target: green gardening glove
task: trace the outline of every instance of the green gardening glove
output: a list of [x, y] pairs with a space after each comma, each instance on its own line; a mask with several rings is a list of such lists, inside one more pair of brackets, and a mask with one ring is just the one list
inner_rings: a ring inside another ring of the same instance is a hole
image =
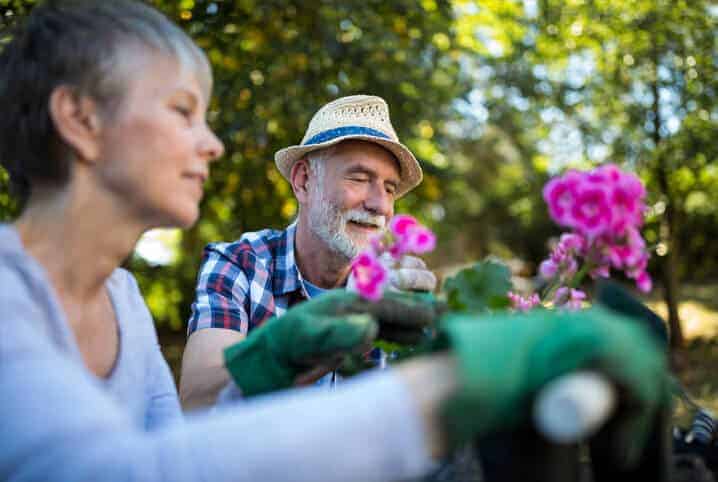
[[615, 383], [621, 396], [618, 404], [628, 408], [620, 430], [614, 431], [616, 447], [629, 463], [636, 460], [643, 446], [653, 416], [667, 401], [667, 375], [664, 356], [654, 337], [643, 327], [633, 321], [601, 307], [577, 312], [538, 310], [525, 314], [508, 314], [481, 318], [469, 315], [451, 315], [441, 321], [439, 342], [450, 348], [457, 360], [460, 388], [457, 394], [444, 405], [443, 413], [448, 435], [453, 443], [461, 443], [475, 437], [512, 429], [529, 421], [534, 397], [547, 382], [574, 371], [588, 369], [602, 373]]
[[638, 298], [620, 284], [614, 281], [606, 280], [601, 280], [596, 283], [596, 290], [594, 298], [595, 302], [600, 304], [609, 309], [636, 320], [640, 323], [642, 323], [654, 333], [666, 350], [668, 346], [668, 334], [666, 322], [657, 314], [650, 309]]
[[443, 301], [437, 300], [431, 292], [410, 292], [386, 291], [378, 302], [372, 302], [359, 298], [351, 304], [350, 311], [354, 312], [367, 313], [377, 320], [379, 327], [378, 339], [404, 345], [415, 345], [427, 339], [427, 329], [433, 327], [441, 316], [446, 312], [447, 306]]
[[299, 375], [318, 365], [332, 365], [344, 354], [369, 350], [372, 341], [379, 335], [390, 341], [404, 343], [420, 339], [424, 329], [436, 320], [439, 312], [437, 303], [419, 296], [405, 293], [387, 293], [379, 302], [370, 302], [360, 299], [357, 294], [343, 290], [333, 290], [292, 307], [283, 316], [271, 319], [250, 333], [246, 339], [226, 349], [224, 353], [225, 366], [245, 397], [290, 387]]

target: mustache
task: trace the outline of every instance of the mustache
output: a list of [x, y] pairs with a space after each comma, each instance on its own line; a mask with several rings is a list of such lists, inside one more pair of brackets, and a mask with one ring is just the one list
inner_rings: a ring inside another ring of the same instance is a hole
[[372, 225], [380, 229], [384, 229], [386, 226], [386, 217], [382, 215], [375, 215], [363, 210], [352, 209], [344, 213], [343, 217], [346, 222], [352, 221]]

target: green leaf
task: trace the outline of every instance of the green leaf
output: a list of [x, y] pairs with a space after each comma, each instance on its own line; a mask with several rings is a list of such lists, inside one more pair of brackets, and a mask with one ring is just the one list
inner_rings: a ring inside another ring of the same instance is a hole
[[476, 263], [473, 267], [461, 270], [453, 277], [446, 280], [444, 288], [450, 310], [466, 312], [486, 312], [506, 308], [509, 303], [507, 295], [512, 286], [510, 269], [504, 264], [493, 260], [487, 260]]

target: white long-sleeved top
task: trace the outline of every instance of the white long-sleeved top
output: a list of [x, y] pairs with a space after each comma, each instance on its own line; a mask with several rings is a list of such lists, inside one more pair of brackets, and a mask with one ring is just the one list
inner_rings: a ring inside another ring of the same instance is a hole
[[235, 404], [201, 415], [182, 417], [172, 376], [161, 354], [152, 320], [131, 274], [118, 268], [106, 283], [119, 322], [120, 348], [117, 361], [108, 378], [100, 379], [87, 370], [62, 309], [42, 267], [24, 251], [16, 231], [11, 226], [0, 226], [0, 480], [13, 481], [264, 481], [371, 481], [396, 480], [418, 476], [432, 468], [418, 411], [406, 389], [391, 371], [360, 376], [336, 391], [296, 390]]

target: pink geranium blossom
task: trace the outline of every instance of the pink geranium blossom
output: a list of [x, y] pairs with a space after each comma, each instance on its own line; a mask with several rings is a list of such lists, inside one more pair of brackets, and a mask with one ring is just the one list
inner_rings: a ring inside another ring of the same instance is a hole
[[407, 250], [416, 254], [421, 254], [429, 252], [435, 248], [436, 242], [436, 235], [429, 229], [422, 226], [417, 226], [408, 230], [407, 235]]
[[571, 226], [573, 221], [571, 208], [575, 201], [578, 185], [581, 180], [580, 174], [574, 171], [569, 171], [566, 175], [560, 178], [551, 179], [546, 185], [543, 190], [543, 196], [549, 207], [549, 211], [552, 218], [556, 223], [562, 226]]
[[652, 281], [650, 277], [646, 271], [641, 271], [636, 277], [636, 281], [638, 289], [642, 292], [647, 293], [651, 291], [652, 287]]
[[583, 301], [586, 299], [586, 294], [580, 290], [567, 287], [559, 287], [555, 294], [554, 301], [555, 306], [570, 310], [577, 310], [581, 309]]
[[369, 248], [357, 256], [352, 262], [352, 282], [358, 292], [364, 297], [371, 300], [379, 300], [382, 295], [389, 278], [388, 273], [393, 266], [401, 262], [402, 257], [406, 254], [422, 254], [432, 251], [436, 244], [436, 236], [430, 229], [422, 225], [412, 216], [400, 214], [393, 217], [390, 222], [388, 231], [371, 239]]
[[639, 290], [651, 290], [652, 284], [646, 269], [649, 254], [639, 230], [644, 222], [646, 189], [635, 174], [622, 171], [613, 164], [606, 164], [588, 172], [569, 171], [562, 176], [551, 179], [542, 191], [552, 219], [561, 226], [569, 228], [572, 232], [563, 234], [548, 259], [541, 263], [539, 273], [546, 280], [565, 285], [575, 276], [610, 277], [611, 269], [622, 271], [630, 278], [635, 279]]
[[384, 286], [388, 280], [388, 272], [379, 259], [374, 253], [368, 251], [360, 254], [353, 260], [351, 268], [356, 288], [359, 294], [366, 299], [376, 301], [380, 299], [383, 293]]
[[527, 296], [523, 296], [519, 294], [511, 291], [507, 293], [512, 308], [517, 311], [524, 312], [528, 311], [539, 305], [541, 301], [539, 295], [536, 293]]
[[571, 214], [573, 221], [573, 227], [590, 239], [594, 238], [611, 228], [612, 215], [610, 201], [607, 192], [599, 186], [584, 186], [576, 195], [574, 204], [571, 207]]
[[547, 259], [542, 262], [539, 267], [539, 273], [541, 277], [548, 280], [553, 278], [557, 273], [560, 266], [551, 259]]
[[392, 234], [397, 237], [402, 237], [406, 236], [409, 230], [418, 226], [420, 226], [418, 222], [413, 216], [400, 214], [392, 217], [392, 218], [389, 224], [389, 227]]

